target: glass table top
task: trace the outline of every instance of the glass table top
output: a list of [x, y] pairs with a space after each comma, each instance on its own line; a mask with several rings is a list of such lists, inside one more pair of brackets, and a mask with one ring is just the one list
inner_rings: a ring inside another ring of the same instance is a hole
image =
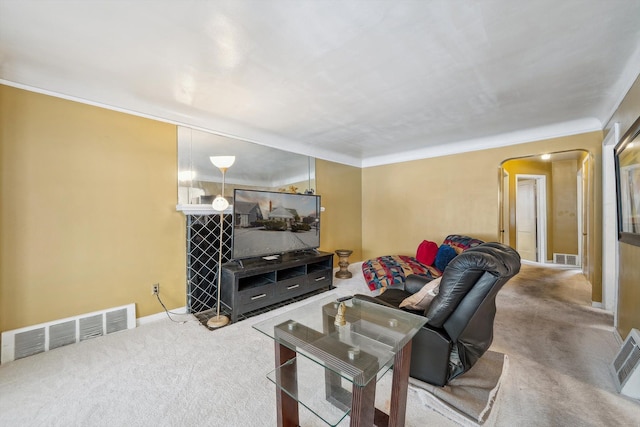
[[269, 336], [279, 343], [359, 386], [364, 386], [381, 372], [386, 372], [392, 365], [396, 353], [406, 345], [427, 321], [425, 317], [370, 302], [351, 299], [344, 301], [344, 325], [336, 325], [335, 320], [340, 308], [339, 296], [334, 295], [314, 301], [270, 318], [253, 325], [255, 329]]

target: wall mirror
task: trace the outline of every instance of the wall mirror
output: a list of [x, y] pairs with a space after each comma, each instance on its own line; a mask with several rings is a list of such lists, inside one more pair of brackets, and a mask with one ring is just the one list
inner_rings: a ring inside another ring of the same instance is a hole
[[179, 126], [177, 138], [178, 144], [178, 210], [187, 210], [196, 206], [205, 209], [222, 190], [222, 173], [210, 161], [210, 156], [225, 156], [232, 155], [236, 157], [235, 163], [227, 171], [225, 177], [225, 196], [232, 204], [233, 190], [237, 188], [286, 192], [313, 193], [315, 188], [315, 162], [314, 158], [221, 135]]
[[640, 118], [638, 118], [623, 137], [620, 142], [615, 148], [615, 155], [618, 201], [618, 222], [619, 240], [632, 245], [640, 246]]

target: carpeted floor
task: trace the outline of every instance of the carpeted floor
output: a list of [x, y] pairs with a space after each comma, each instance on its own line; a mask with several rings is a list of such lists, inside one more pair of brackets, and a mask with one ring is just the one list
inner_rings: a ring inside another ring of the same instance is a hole
[[[174, 323], [166, 319], [143, 325], [135, 329], [61, 348], [0, 366], [0, 426], [268, 426], [275, 425], [275, 386], [264, 377], [273, 367], [273, 343], [271, 339], [252, 329], [251, 325], [271, 315], [267, 313], [215, 331], [209, 331], [191, 316], [185, 324]], [[524, 265], [521, 272], [499, 292], [493, 352], [508, 355], [508, 366], [484, 426], [640, 426], [640, 403], [617, 394], [608, 366], [620, 347], [613, 333], [611, 314], [591, 307], [588, 283], [577, 271]], [[411, 387], [408, 396], [407, 426], [455, 426], [474, 422], [442, 410], [419, 388]], [[336, 281], [335, 294], [369, 293], [355, 263], [350, 267], [355, 279]], [[387, 375], [379, 382], [376, 405], [383, 409], [388, 403], [391, 375]], [[300, 423], [305, 426], [325, 425], [303, 409]]]
[[545, 426], [640, 426], [640, 402], [618, 395], [608, 366], [619, 350], [620, 344], [614, 335], [612, 314], [591, 306], [591, 287], [578, 269], [551, 268], [525, 264], [518, 275], [507, 284], [497, 297], [497, 313], [492, 350], [507, 354], [509, 358], [509, 374], [503, 380], [497, 404], [488, 421], [489, 425]]

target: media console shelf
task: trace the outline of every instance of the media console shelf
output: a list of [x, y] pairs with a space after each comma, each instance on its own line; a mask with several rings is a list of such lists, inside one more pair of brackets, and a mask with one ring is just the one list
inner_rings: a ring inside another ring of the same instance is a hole
[[243, 260], [242, 264], [235, 262], [230, 262], [223, 265], [222, 270], [221, 303], [231, 310], [231, 321], [236, 322], [239, 315], [285, 301], [289, 299], [325, 288], [330, 289], [333, 281], [333, 254], [324, 252], [308, 252], [306, 253], [290, 253], [282, 255], [275, 260], [265, 260], [261, 258], [253, 260]]

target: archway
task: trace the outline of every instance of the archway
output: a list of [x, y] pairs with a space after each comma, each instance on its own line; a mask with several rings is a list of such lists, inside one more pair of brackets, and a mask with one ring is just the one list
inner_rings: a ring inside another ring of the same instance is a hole
[[517, 199], [517, 177], [546, 177], [538, 181], [538, 185], [545, 185], [544, 191], [543, 208], [537, 210], [537, 215], [543, 216], [547, 228], [539, 231], [537, 246], [540, 250], [538, 259], [533, 261], [576, 266], [580, 266], [587, 277], [591, 282], [589, 253], [590, 241], [589, 227], [591, 210], [589, 204], [592, 197], [593, 162], [591, 154], [585, 150], [572, 150], [528, 156], [507, 159], [500, 164], [499, 229], [500, 240], [514, 248], [518, 248]]

